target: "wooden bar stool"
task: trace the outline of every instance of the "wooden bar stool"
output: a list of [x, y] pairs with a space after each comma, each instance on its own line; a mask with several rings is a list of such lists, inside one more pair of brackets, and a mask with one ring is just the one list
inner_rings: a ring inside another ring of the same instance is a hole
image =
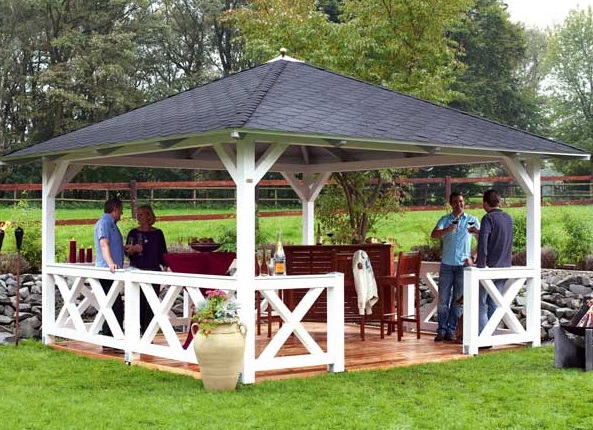
[[[382, 294], [389, 297], [390, 306], [387, 312], [383, 314], [381, 322], [381, 336], [383, 336], [385, 324], [387, 327], [387, 334], [390, 335], [394, 330], [394, 326], [397, 326], [398, 338], [398, 342], [402, 338], [404, 330], [404, 322], [414, 322], [416, 325], [416, 335], [419, 340], [421, 335], [420, 330], [421, 323], [420, 302], [420, 273], [421, 257], [419, 252], [400, 252], [399, 254], [396, 275], [388, 277], [384, 276], [377, 278], [379, 284], [382, 288]], [[414, 301], [414, 312], [403, 315], [404, 305], [404, 288], [413, 287]]]

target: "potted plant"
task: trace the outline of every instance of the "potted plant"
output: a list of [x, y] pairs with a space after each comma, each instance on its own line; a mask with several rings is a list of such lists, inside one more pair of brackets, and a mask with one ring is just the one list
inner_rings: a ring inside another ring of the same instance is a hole
[[194, 337], [194, 349], [205, 389], [209, 391], [234, 390], [237, 384], [239, 375], [242, 370], [246, 329], [244, 325], [239, 322], [238, 311], [238, 305], [234, 297], [221, 290], [207, 290], [205, 299], [198, 303], [192, 321], [191, 330]]

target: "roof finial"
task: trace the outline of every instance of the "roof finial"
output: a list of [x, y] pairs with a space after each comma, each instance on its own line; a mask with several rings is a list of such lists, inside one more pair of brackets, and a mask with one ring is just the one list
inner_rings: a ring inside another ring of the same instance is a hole
[[287, 51], [287, 49], [283, 47], [281, 47], [279, 51], [280, 53], [281, 54], [267, 62], [274, 62], [280, 60], [295, 62], [303, 62], [302, 60], [298, 60], [286, 55]]

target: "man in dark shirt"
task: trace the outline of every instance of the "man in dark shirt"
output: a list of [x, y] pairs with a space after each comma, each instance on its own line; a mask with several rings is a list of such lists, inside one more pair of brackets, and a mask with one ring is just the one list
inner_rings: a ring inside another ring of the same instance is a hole
[[[513, 222], [511, 217], [500, 209], [500, 197], [497, 191], [492, 189], [485, 192], [483, 198], [483, 208], [487, 212], [481, 220], [478, 238], [478, 248], [476, 265], [480, 268], [489, 267], [497, 268], [502, 267], [511, 267], [511, 263], [513, 239]], [[497, 306], [493, 299], [486, 292], [483, 287], [480, 287], [479, 302], [479, 332], [481, 332], [493, 313]], [[505, 285], [505, 279], [498, 279], [493, 281], [498, 290], [502, 293]]]

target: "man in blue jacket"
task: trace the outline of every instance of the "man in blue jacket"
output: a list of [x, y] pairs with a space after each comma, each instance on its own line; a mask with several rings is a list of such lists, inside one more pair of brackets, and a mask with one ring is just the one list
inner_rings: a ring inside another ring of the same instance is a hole
[[[500, 209], [500, 195], [496, 190], [490, 189], [483, 194], [483, 208], [487, 212], [481, 220], [481, 225], [478, 235], [478, 248], [476, 265], [480, 268], [490, 267], [492, 268], [511, 267], [512, 250], [513, 242], [513, 222], [511, 217], [506, 213]], [[480, 285], [479, 302], [479, 332], [481, 333], [497, 306], [493, 299], [486, 292]], [[498, 279], [493, 281], [497, 289], [502, 293], [504, 289], [506, 279]]]

